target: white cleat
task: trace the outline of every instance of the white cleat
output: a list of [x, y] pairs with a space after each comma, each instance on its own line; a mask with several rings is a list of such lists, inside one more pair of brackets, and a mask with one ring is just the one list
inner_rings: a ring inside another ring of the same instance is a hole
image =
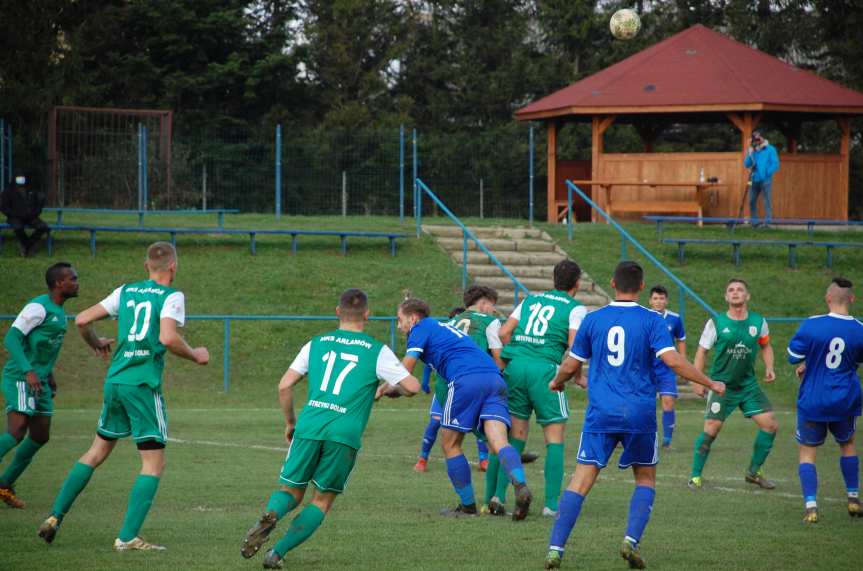
[[547, 507], [544, 507], [542, 511], [542, 516], [545, 517], [549, 517], [553, 518], [557, 516], [558, 512]]
[[168, 549], [164, 546], [152, 544], [145, 541], [141, 537], [136, 537], [126, 543], [118, 538], [114, 541], [114, 550], [119, 551], [143, 550], [146, 551], [164, 551]]

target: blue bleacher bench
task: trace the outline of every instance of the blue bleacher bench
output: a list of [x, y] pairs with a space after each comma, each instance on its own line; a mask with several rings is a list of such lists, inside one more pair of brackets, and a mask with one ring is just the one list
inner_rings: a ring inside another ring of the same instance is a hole
[[[277, 229], [240, 229], [208, 228], [140, 227], [73, 225], [50, 225], [50, 232], [47, 238], [48, 254], [52, 256], [54, 245], [54, 233], [62, 231], [82, 231], [90, 233], [90, 246], [91, 256], [95, 257], [97, 244], [96, 236], [98, 232], [120, 233], [140, 233], [169, 235], [172, 244], [176, 247], [176, 241], [177, 235], [189, 235], [193, 234], [206, 235], [248, 235], [250, 239], [250, 253], [256, 256], [256, 239], [258, 235], [291, 235], [291, 254], [296, 255], [299, 236], [338, 236], [340, 240], [340, 249], [343, 256], [347, 254], [347, 237], [372, 238], [385, 238], [389, 240], [390, 251], [392, 256], [396, 256], [396, 238], [407, 238], [406, 234], [399, 233], [337, 230]], [[7, 224], [0, 224], [0, 230], [12, 228]], [[0, 248], [2, 248], [3, 236], [0, 232]]]
[[[657, 233], [661, 240], [665, 222], [674, 223], [699, 222], [723, 224], [733, 232], [737, 226], [744, 226], [752, 221], [748, 218], [717, 217], [672, 216], [647, 215], [642, 217], [643, 220], [655, 222]], [[769, 224], [773, 226], [806, 226], [808, 235], [812, 236], [815, 226], [852, 226], [863, 225], [863, 221], [796, 218], [773, 218]], [[765, 222], [761, 218], [759, 222]]]
[[667, 244], [678, 244], [678, 261], [682, 264], [685, 258], [685, 245], [690, 244], [715, 245], [732, 245], [732, 259], [735, 265], [739, 266], [741, 262], [741, 255], [740, 251], [742, 245], [761, 246], [786, 246], [788, 250], [788, 267], [797, 268], [796, 252], [798, 247], [824, 247], [826, 251], [825, 267], [832, 268], [833, 262], [833, 248], [863, 248], [863, 243], [858, 243], [831, 241], [788, 240], [720, 239], [674, 238], [666, 238], [661, 241]]
[[219, 228], [224, 228], [224, 218], [225, 214], [234, 214], [239, 213], [239, 209], [215, 209], [199, 210], [195, 209], [175, 210], [153, 210], [119, 209], [85, 208], [63, 207], [49, 207], [43, 209], [43, 212], [56, 212], [56, 224], [63, 224], [63, 213], [86, 213], [116, 215], [123, 215], [136, 214], [138, 217], [138, 225], [143, 226], [145, 216], [150, 215], [163, 216], [167, 215], [184, 216], [207, 215], [216, 214]]

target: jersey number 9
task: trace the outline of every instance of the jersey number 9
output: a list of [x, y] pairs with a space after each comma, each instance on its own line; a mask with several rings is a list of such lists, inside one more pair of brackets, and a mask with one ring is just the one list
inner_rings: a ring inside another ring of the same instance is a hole
[[625, 357], [625, 332], [622, 326], [614, 326], [608, 331], [607, 346], [610, 352], [607, 356], [608, 363], [617, 368], [623, 364]]

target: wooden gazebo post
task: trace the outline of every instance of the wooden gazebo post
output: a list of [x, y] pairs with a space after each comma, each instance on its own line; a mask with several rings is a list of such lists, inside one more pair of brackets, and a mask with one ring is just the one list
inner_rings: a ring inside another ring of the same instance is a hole
[[[600, 163], [603, 153], [604, 133], [612, 124], [617, 116], [611, 115], [606, 116], [600, 115], [594, 115], [592, 118], [592, 145], [591, 168], [591, 180], [596, 181], [600, 179], [601, 167]], [[603, 197], [599, 197], [593, 196], [593, 200], [603, 208], [607, 207]], [[597, 222], [597, 213], [592, 208], [591, 213], [591, 221]]]
[[557, 148], [557, 122], [549, 119], [546, 123], [547, 129], [547, 220], [550, 222], [557, 222], [556, 218], [557, 214], [556, 194]]

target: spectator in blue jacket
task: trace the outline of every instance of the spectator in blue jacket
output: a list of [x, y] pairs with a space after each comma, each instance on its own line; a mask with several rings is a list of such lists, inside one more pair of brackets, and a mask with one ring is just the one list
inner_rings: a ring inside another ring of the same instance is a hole
[[753, 227], [759, 227], [759, 221], [757, 207], [757, 201], [760, 194], [764, 196], [764, 226], [768, 225], [772, 218], [772, 204], [771, 200], [772, 178], [775, 172], [779, 170], [779, 158], [776, 150], [763, 136], [761, 132], [756, 130], [752, 133], [751, 143], [744, 164], [746, 168], [750, 169], [751, 185], [749, 200], [750, 204], [750, 216]]

